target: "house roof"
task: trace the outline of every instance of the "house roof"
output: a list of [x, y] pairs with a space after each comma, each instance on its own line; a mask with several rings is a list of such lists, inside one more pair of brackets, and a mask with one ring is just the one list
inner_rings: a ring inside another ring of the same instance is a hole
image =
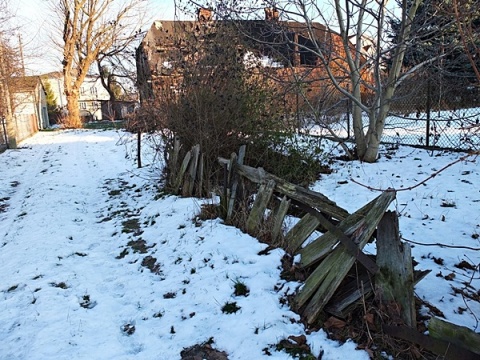
[[23, 77], [14, 77], [10, 79], [9, 80], [9, 84], [12, 92], [29, 91], [34, 91], [37, 87], [39, 85], [43, 87], [39, 76], [27, 76]]
[[[286, 21], [277, 21], [273, 22], [261, 20], [241, 20], [237, 21], [219, 20], [206, 22], [196, 21], [166, 21], [158, 20], [153, 22], [151, 27], [143, 41], [151, 45], [150, 41], [154, 41], [156, 45], [163, 45], [170, 44], [187, 34], [191, 34], [197, 32], [203, 32], [214, 31], [215, 28], [225, 26], [235, 28], [241, 33], [250, 38], [260, 40], [270, 37], [276, 32], [275, 30], [283, 29], [289, 32], [306, 35], [309, 29], [306, 23]], [[313, 32], [317, 38], [324, 37], [326, 33], [337, 34], [321, 23], [315, 22], [310, 24]]]

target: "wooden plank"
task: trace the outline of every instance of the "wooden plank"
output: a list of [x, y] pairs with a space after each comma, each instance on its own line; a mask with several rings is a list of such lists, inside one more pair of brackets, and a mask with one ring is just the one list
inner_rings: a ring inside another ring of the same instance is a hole
[[[373, 287], [371, 281], [371, 276], [366, 273], [356, 278], [340, 288], [335, 294], [326, 306], [325, 311], [340, 318], [346, 318], [350, 311], [354, 309], [356, 303], [358, 303], [361, 298], [368, 298], [373, 292]], [[425, 271], [415, 271], [414, 274], [414, 286], [425, 277], [432, 270], [427, 270]]]
[[[333, 232], [327, 232], [300, 250], [301, 258], [300, 265], [306, 267], [311, 265], [325, 257], [338, 243], [339, 239], [335, 236]], [[377, 200], [378, 197], [373, 200], [338, 224], [338, 227], [345, 235], [350, 236], [364, 226], [365, 216], [372, 208]]]
[[[322, 194], [291, 183], [267, 172], [262, 168], [254, 168], [244, 165], [238, 165], [236, 170], [240, 175], [244, 176], [251, 181], [257, 183], [264, 183], [270, 180], [274, 180], [276, 184], [275, 191], [287, 196], [290, 198], [306, 204], [338, 220], [344, 220], [349, 214], [346, 210], [339, 207], [332, 201]], [[219, 163], [229, 163], [228, 159], [219, 158]]]
[[230, 188], [230, 193], [227, 208], [226, 220], [227, 222], [231, 220], [231, 216], [233, 215], [233, 211], [235, 207], [235, 202], [237, 198], [239, 183], [239, 177], [236, 171], [237, 165], [243, 163], [245, 157], [246, 149], [246, 145], [242, 145], [239, 149], [239, 153], [237, 158], [236, 154], [232, 154], [229, 166], [230, 167], [228, 183]]
[[203, 153], [202, 153], [199, 159], [198, 171], [197, 176], [198, 181], [196, 182], [198, 183], [196, 191], [196, 196], [200, 198], [201, 197], [202, 197], [204, 193], [203, 189], [204, 165], [205, 158]]
[[170, 170], [169, 179], [169, 186], [174, 187], [176, 183], [179, 166], [178, 162], [179, 160], [179, 153], [181, 148], [181, 144], [178, 138], [175, 138], [173, 148], [170, 154], [171, 158], [169, 162], [169, 172]]
[[226, 217], [227, 223], [231, 218], [233, 212], [236, 196], [236, 192], [238, 184], [238, 177], [235, 172], [237, 161], [237, 155], [234, 153], [232, 153], [230, 161], [229, 171], [228, 173], [227, 184], [224, 186], [228, 186], [230, 189], [230, 193], [227, 204], [227, 212]]
[[342, 286], [342, 287], [329, 302], [325, 309], [329, 313], [340, 318], [346, 318], [350, 307], [362, 298], [367, 298], [372, 292], [373, 288], [370, 276], [366, 273], [364, 273]]
[[273, 217], [272, 240], [272, 241], [276, 241], [280, 238], [283, 225], [284, 219], [288, 211], [290, 204], [290, 199], [289, 201], [285, 195], [275, 209], [272, 215]]
[[191, 159], [192, 155], [191, 151], [188, 151], [183, 160], [182, 164], [175, 180], [173, 192], [176, 194], [178, 194], [180, 186], [182, 182], [183, 178]]
[[192, 158], [189, 165], [182, 190], [182, 195], [187, 197], [188, 196], [192, 196], [194, 188], [196, 178], [198, 162], [200, 151], [200, 145], [196, 144], [198, 145], [193, 146], [191, 150], [192, 154]]
[[307, 213], [304, 217], [302, 217], [298, 223], [286, 234], [285, 238], [285, 242], [287, 245], [287, 251], [291, 253], [296, 253], [298, 249], [307, 238], [313, 233], [320, 223], [320, 222], [316, 217], [312, 215]]
[[267, 184], [261, 185], [256, 197], [248, 218], [246, 222], [246, 231], [253, 236], [256, 235], [258, 228], [264, 217], [265, 211], [272, 195], [275, 185], [274, 181], [270, 180]]
[[431, 337], [445, 341], [458, 346], [474, 353], [480, 355], [480, 334], [474, 332], [466, 327], [453, 324], [440, 319], [436, 317], [432, 317], [429, 321], [428, 327], [429, 333]]
[[[339, 229], [329, 222], [322, 214], [306, 205], [300, 204], [301, 208], [313, 215], [317, 218], [322, 226], [327, 229], [327, 231], [333, 234], [337, 240], [338, 240], [344, 245], [345, 249], [361, 263], [369, 272], [373, 274], [378, 271], [378, 267], [375, 262], [366, 256], [351, 239], [347, 236]], [[367, 227], [364, 223], [356, 232], [360, 232]], [[353, 236], [357, 236], [354, 232]], [[372, 234], [374, 230], [373, 228]]]
[[396, 212], [389, 211], [385, 213], [380, 222], [377, 229], [377, 255], [376, 260], [380, 270], [377, 274], [375, 279], [376, 295], [382, 302], [394, 302], [400, 304], [401, 316], [406, 325], [412, 327], [416, 327], [416, 315], [414, 291], [414, 278], [410, 244], [402, 243], [400, 239], [398, 218]]
[[382, 328], [385, 333], [392, 336], [415, 343], [428, 350], [436, 354], [441, 356], [442, 359], [447, 360], [478, 360], [479, 356], [477, 354], [451, 343], [422, 334], [413, 329], [406, 326], [399, 326], [383, 325]]
[[[325, 277], [309, 279], [313, 274], [307, 279], [304, 286], [296, 296], [295, 301], [297, 307], [301, 307], [311, 298], [303, 314], [309, 324], [313, 323], [317, 318], [340, 284], [354, 263], [356, 258], [348, 252], [343, 244], [333, 250], [320, 264], [313, 273], [327, 273]], [[383, 214], [395, 197], [395, 192], [388, 191], [381, 194], [378, 198], [374, 206], [365, 217], [365, 226], [352, 239], [357, 245], [359, 250], [363, 249], [373, 233]], [[313, 297], [310, 296], [314, 293]]]

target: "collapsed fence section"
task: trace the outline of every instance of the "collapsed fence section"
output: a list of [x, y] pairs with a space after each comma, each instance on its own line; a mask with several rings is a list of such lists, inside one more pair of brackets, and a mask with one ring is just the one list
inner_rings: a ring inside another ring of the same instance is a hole
[[[434, 353], [453, 360], [460, 353], [464, 359], [477, 359], [479, 354], [480, 336], [467, 329], [432, 318], [432, 334], [428, 337], [417, 330], [414, 286], [431, 271], [415, 271], [409, 245], [400, 241], [397, 212], [386, 211], [396, 196], [395, 190], [387, 190], [352, 214], [322, 194], [294, 184], [267, 172], [262, 168], [254, 168], [243, 164], [245, 149], [244, 145], [237, 154], [232, 154], [230, 159], [218, 158], [219, 163], [224, 170], [224, 181], [219, 189], [220, 203], [218, 212], [227, 224], [233, 225], [263, 241], [268, 240], [270, 247], [282, 247], [286, 253], [283, 259], [283, 275], [299, 282], [299, 287], [289, 300], [291, 307], [299, 313], [303, 321], [309, 325], [318, 326], [325, 315], [346, 320], [354, 310], [364, 306], [366, 299], [371, 298], [385, 315], [378, 318], [380, 331], [391, 336], [416, 343]], [[192, 148], [183, 159], [176, 158], [177, 165], [169, 181], [173, 184], [177, 194], [190, 196], [201, 189], [202, 160], [201, 148], [197, 145]], [[378, 243], [376, 256], [363, 253], [364, 245], [374, 240]], [[287, 215], [299, 219], [293, 227], [284, 226]]]

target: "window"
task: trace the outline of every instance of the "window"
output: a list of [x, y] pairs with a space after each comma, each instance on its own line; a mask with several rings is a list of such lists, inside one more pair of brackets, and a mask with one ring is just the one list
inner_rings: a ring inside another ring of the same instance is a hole
[[86, 92], [84, 87], [81, 87], [80, 90], [80, 95], [85, 95], [85, 91]]
[[80, 105], [80, 109], [85, 110], [86, 110], [87, 107], [85, 102], [80, 102], [79, 107]]
[[97, 88], [93, 86], [90, 90], [92, 95], [96, 96], [97, 94]]

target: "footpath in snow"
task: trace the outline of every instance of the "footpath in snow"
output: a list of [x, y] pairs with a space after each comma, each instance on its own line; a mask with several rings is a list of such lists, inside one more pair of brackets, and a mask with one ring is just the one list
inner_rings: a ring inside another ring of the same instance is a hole
[[[222, 225], [219, 220], [194, 221], [200, 209], [200, 201], [169, 196], [156, 199], [158, 175], [149, 168], [137, 170], [123, 141], [129, 136], [123, 132], [77, 130], [42, 132], [22, 143], [18, 150], [9, 150], [0, 155], [0, 360], [87, 359], [179, 359], [183, 348], [208, 342], [215, 348], [228, 354], [228, 359], [290, 359], [289, 354], [275, 351], [275, 344], [291, 335], [305, 335], [315, 355], [323, 354], [323, 359], [368, 359], [367, 352], [355, 350], [354, 342], [341, 344], [327, 339], [323, 330], [308, 335], [296, 316], [281, 299], [298, 285], [280, 280], [282, 250], [271, 251], [268, 255], [258, 255], [266, 246], [236, 229]], [[235, 286], [239, 282], [248, 288], [247, 296], [235, 294]], [[236, 312], [225, 312], [226, 304], [235, 304]]]

